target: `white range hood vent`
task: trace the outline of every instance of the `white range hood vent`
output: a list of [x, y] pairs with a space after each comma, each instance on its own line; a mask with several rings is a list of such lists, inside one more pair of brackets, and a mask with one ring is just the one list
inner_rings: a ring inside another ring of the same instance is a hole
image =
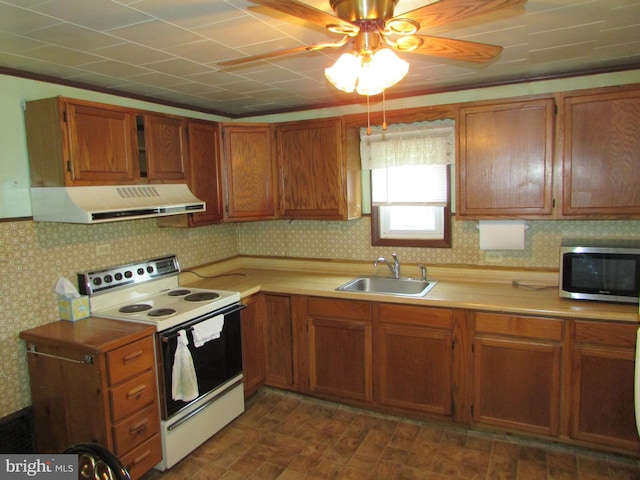
[[206, 211], [206, 204], [194, 196], [186, 184], [155, 184], [147, 185], [97, 186], [57, 187], [31, 187], [32, 210], [34, 221], [42, 221], [90, 224], [201, 212]]

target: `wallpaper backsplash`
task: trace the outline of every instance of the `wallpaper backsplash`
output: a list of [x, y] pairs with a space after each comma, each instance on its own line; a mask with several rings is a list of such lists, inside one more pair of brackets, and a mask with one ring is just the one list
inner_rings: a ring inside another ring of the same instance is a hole
[[[479, 250], [479, 234], [476, 222], [453, 222], [453, 249], [371, 247], [369, 217], [346, 222], [298, 221], [270, 221], [220, 225], [190, 229], [158, 228], [154, 219], [126, 221], [99, 225], [74, 225], [20, 221], [0, 222], [0, 337], [4, 351], [0, 372], [0, 418], [29, 405], [30, 395], [24, 343], [18, 337], [20, 331], [57, 320], [58, 312], [53, 288], [58, 277], [65, 276], [75, 284], [77, 272], [157, 257], [167, 254], [177, 254], [183, 269], [239, 255], [277, 256], [371, 261], [395, 251], [404, 264], [459, 264], [477, 265], [496, 264], [496, 256]], [[529, 221], [524, 251], [503, 251], [500, 266], [547, 269], [558, 269], [558, 248], [563, 237], [622, 238], [640, 238], [640, 221]], [[96, 256], [97, 247], [109, 244], [111, 251], [108, 255]]]

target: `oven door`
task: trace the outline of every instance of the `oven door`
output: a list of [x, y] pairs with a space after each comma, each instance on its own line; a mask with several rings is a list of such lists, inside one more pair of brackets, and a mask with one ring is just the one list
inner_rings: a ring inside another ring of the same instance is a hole
[[[161, 401], [162, 417], [165, 421], [190, 404], [242, 372], [241, 323], [240, 311], [246, 306], [238, 303], [210, 313], [158, 333], [160, 353], [159, 366], [159, 374], [161, 386]], [[178, 344], [179, 330], [185, 330], [189, 343], [187, 347], [192, 357], [198, 388], [198, 397], [190, 401], [176, 400], [172, 399], [172, 370]], [[219, 338], [210, 340], [198, 347], [194, 346], [193, 331], [193, 326], [219, 315], [224, 315], [224, 322]]]

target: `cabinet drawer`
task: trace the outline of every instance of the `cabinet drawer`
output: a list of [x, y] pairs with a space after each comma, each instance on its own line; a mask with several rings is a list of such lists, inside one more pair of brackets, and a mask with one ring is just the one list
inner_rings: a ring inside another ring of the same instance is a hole
[[152, 437], [127, 454], [119, 457], [120, 461], [127, 469], [133, 479], [139, 479], [161, 461], [162, 455], [161, 439], [159, 434]]
[[621, 347], [635, 347], [636, 343], [636, 336], [639, 325], [634, 323], [633, 324], [611, 323], [580, 321], [575, 321], [575, 343], [602, 345], [607, 345]]
[[152, 337], [148, 337], [132, 343], [107, 353], [107, 367], [108, 381], [110, 385], [114, 385], [145, 370], [152, 369], [154, 364], [154, 346]]
[[116, 455], [122, 455], [132, 449], [137, 445], [159, 432], [159, 416], [157, 403], [155, 403], [140, 412], [130, 417], [113, 427], [113, 435]]
[[447, 329], [451, 329], [453, 324], [453, 315], [452, 310], [393, 304], [379, 304], [379, 320], [383, 322], [399, 323], [423, 327], [429, 327]]
[[478, 313], [475, 315], [476, 325], [475, 329], [477, 333], [484, 333], [553, 340], [558, 341], [562, 339], [563, 320], [557, 319], [530, 317], [485, 313]]
[[369, 302], [323, 298], [308, 297], [308, 315], [312, 317], [362, 320], [370, 320], [371, 314], [371, 308]]
[[122, 419], [126, 416], [152, 403], [156, 402], [157, 397], [155, 371], [150, 370], [145, 373], [126, 382], [114, 388], [110, 389], [109, 393], [110, 399], [112, 420], [116, 422]]

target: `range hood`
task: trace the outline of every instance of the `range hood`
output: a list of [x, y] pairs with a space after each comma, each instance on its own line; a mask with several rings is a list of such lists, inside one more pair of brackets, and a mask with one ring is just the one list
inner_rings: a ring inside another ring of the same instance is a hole
[[200, 212], [206, 211], [206, 204], [194, 196], [186, 184], [155, 184], [149, 185], [99, 186], [50, 187], [31, 187], [32, 210], [34, 221], [42, 221], [90, 224]]

